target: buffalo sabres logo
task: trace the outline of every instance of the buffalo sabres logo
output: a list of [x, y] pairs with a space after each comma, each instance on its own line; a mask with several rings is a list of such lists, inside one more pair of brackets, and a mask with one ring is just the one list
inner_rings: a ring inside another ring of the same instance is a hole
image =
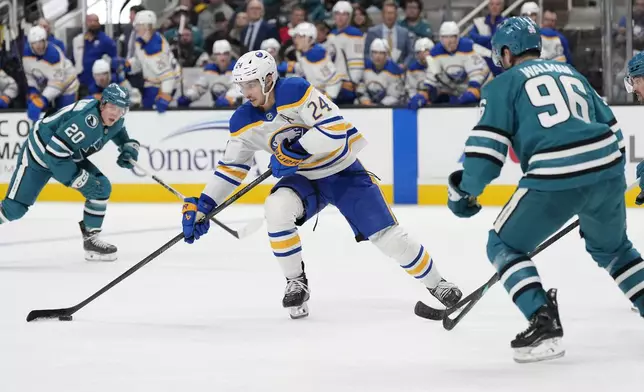
[[87, 116], [85, 120], [87, 126], [93, 129], [97, 127], [98, 125], [98, 120], [97, 116], [91, 114]]
[[269, 139], [270, 147], [274, 152], [283, 141], [287, 140], [291, 141], [299, 139], [308, 129], [308, 127], [301, 125], [288, 125], [274, 132]]
[[445, 70], [446, 76], [452, 81], [456, 83], [462, 83], [466, 80], [468, 75], [465, 71], [464, 67], [457, 65], [448, 65]]
[[265, 57], [264, 56], [263, 53], [258, 51], [258, 52], [255, 53], [256, 57], [261, 58]]
[[377, 81], [372, 81], [367, 84], [366, 88], [370, 98], [373, 103], [380, 103], [384, 99], [387, 94], [386, 88], [382, 84]]

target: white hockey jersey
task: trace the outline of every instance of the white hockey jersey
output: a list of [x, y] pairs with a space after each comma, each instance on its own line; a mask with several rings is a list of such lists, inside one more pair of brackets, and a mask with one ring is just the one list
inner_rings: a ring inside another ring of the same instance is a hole
[[569, 52], [567, 45], [567, 41], [556, 30], [549, 28], [542, 28], [541, 33], [542, 49], [540, 57], [544, 59], [553, 60], [565, 63], [570, 60], [567, 56]]
[[297, 64], [294, 70], [296, 74], [301, 75], [311, 84], [316, 88], [333, 99], [335, 99], [340, 91], [342, 83], [342, 75], [337, 72], [335, 66], [328, 55], [327, 50], [321, 45], [315, 44], [310, 50], [304, 53], [296, 52]]
[[44, 54], [41, 56], [36, 55], [29, 46], [25, 49], [23, 57], [23, 66], [28, 86], [37, 90], [50, 102], [52, 102], [61, 95], [73, 94], [78, 91], [79, 83], [77, 77], [76, 71], [71, 61], [67, 59], [61, 49], [57, 45], [48, 44]]
[[378, 69], [370, 59], [365, 60], [365, 69], [362, 81], [358, 89], [361, 104], [381, 104], [387, 106], [399, 105], [404, 94], [403, 76], [404, 70], [389, 58], [382, 69]]
[[0, 99], [4, 99], [7, 104], [18, 96], [19, 90], [16, 81], [12, 77], [5, 73], [5, 71], [0, 69]]
[[171, 96], [174, 90], [180, 76], [180, 65], [176, 60], [166, 39], [158, 32], [154, 32], [150, 40], [146, 42], [139, 37], [136, 41], [135, 56], [127, 60], [131, 67], [131, 73], [135, 73], [142, 72], [146, 87], [156, 87], [160, 88], [160, 92]]
[[357, 153], [366, 145], [366, 141], [358, 131], [341, 115], [338, 107], [327, 97], [302, 78], [295, 77], [286, 79], [278, 79], [274, 90], [276, 103], [270, 110], [265, 112], [246, 103], [237, 108], [230, 120], [230, 138], [223, 158], [219, 161], [215, 172], [203, 191], [220, 205], [243, 181], [251, 167], [255, 151], [263, 150], [272, 154], [285, 139], [293, 140], [297, 139], [305, 150], [312, 155], [300, 165], [297, 173], [309, 179], [320, 179], [339, 172], [355, 162]]
[[431, 87], [443, 93], [458, 97], [466, 91], [470, 91], [479, 99], [481, 87], [487, 83], [493, 77], [484, 59], [474, 49], [474, 45], [473, 41], [467, 38], [460, 38], [456, 51], [450, 54], [441, 43], [437, 43], [430, 52], [430, 57], [428, 58], [427, 75], [426, 83]]
[[238, 88], [234, 85], [232, 77], [232, 72], [235, 62], [231, 61], [226, 69], [220, 69], [216, 63], [209, 63], [204, 66], [203, 74], [192, 87], [187, 90], [185, 94], [193, 101], [200, 99], [208, 90], [211, 93], [213, 102], [218, 98], [223, 96], [227, 98], [231, 105], [235, 104], [237, 100], [242, 98], [242, 95]]
[[412, 97], [416, 95], [419, 91], [426, 91], [427, 89], [425, 84], [426, 76], [427, 66], [422, 64], [415, 58], [410, 64], [406, 72], [405, 88], [407, 93], [408, 97]]
[[[342, 76], [345, 81], [351, 82], [358, 84], [362, 79], [364, 68], [364, 37], [362, 31], [353, 26], [349, 26], [342, 30], [333, 29], [328, 36], [325, 46], [329, 49], [329, 53], [334, 62], [336, 70]], [[353, 89], [350, 82], [343, 87]]]

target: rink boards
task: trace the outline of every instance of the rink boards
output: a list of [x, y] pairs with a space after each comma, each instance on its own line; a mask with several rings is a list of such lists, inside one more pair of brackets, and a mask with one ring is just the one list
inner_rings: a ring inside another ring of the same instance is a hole
[[[378, 176], [385, 196], [391, 201], [401, 204], [445, 204], [447, 199], [446, 184], [448, 174], [461, 167], [464, 144], [469, 132], [478, 120], [478, 108], [459, 108], [425, 109], [415, 112], [404, 109], [345, 109], [342, 114], [362, 133], [370, 144], [360, 153], [360, 159], [366, 168]], [[233, 112], [222, 110], [174, 111], [160, 115], [152, 111], [137, 111], [127, 114], [126, 124], [129, 134], [141, 143], [139, 162], [149, 170], [187, 195], [198, 195], [214, 171], [217, 161], [222, 157], [228, 138], [228, 121]], [[109, 177], [113, 185], [112, 202], [166, 202], [175, 200], [173, 195], [142, 174], [121, 169], [115, 164], [118, 153], [115, 146], [110, 143], [90, 159]], [[30, 123], [23, 113], [4, 113], [0, 120], [0, 193], [5, 194], [14, 168], [18, 152], [29, 130]], [[613, 109], [624, 133], [627, 146], [627, 179], [632, 182], [635, 178], [635, 167], [644, 155], [644, 136], [640, 136], [638, 122], [644, 112], [637, 106], [618, 106]], [[508, 200], [522, 174], [516, 158], [511, 152], [500, 176], [487, 188], [481, 200], [484, 205], [502, 205]], [[40, 200], [53, 201], [82, 201], [82, 195], [53, 181], [41, 193]], [[240, 200], [247, 203], [261, 203], [268, 194], [276, 179], [271, 178]], [[264, 152], [259, 152], [247, 181], [251, 180], [267, 167], [270, 156]], [[636, 191], [626, 198], [631, 206]]]

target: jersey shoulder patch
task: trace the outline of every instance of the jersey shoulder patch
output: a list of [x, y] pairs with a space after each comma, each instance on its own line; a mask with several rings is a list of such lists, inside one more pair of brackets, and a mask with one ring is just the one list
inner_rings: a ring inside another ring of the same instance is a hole
[[44, 61], [52, 65], [58, 64], [61, 60], [61, 53], [57, 46], [50, 43], [48, 43], [45, 53], [41, 56], [37, 56], [32, 50], [30, 46], [28, 48], [28, 55], [26, 52], [25, 56], [40, 57], [40, 60]]
[[353, 26], [349, 26], [343, 30], [340, 30], [336, 28], [331, 31], [331, 35], [332, 34], [336, 36], [344, 34], [353, 37], [362, 37], [363, 35], [362, 31], [359, 29]]
[[389, 59], [385, 65], [384, 69], [394, 75], [401, 75], [405, 72], [404, 71], [401, 66], [394, 62], [393, 60]]
[[141, 40], [140, 42], [144, 51], [146, 55], [151, 56], [162, 52], [163, 51], [165, 39], [157, 32], [155, 32], [147, 43]]
[[281, 111], [297, 107], [303, 104], [311, 93], [314, 87], [309, 82], [302, 78], [298, 77], [292, 77], [285, 79], [278, 79], [278, 83], [275, 89], [276, 105], [278, 111]]
[[322, 60], [326, 57], [326, 52], [325, 48], [318, 44], [315, 44], [309, 51], [304, 54], [305, 59], [309, 62], [312, 63], [316, 63]]
[[364, 61], [364, 69], [366, 70], [375, 71], [375, 67], [373, 61], [369, 58], [365, 58]]
[[438, 42], [430, 51], [430, 56], [434, 57], [437, 56], [443, 55], [447, 55], [449, 54], [446, 50], [442, 44], [443, 43]]
[[229, 121], [229, 130], [232, 137], [240, 136], [243, 133], [254, 127], [261, 125], [263, 121], [259, 115], [257, 114], [255, 109], [250, 102], [246, 102], [235, 110]]
[[462, 53], [468, 53], [473, 51], [473, 44], [474, 44], [472, 40], [468, 38], [463, 37], [459, 39], [459, 42], [457, 48], [457, 52]]
[[204, 71], [208, 72], [221, 73], [217, 64], [213, 62], [208, 62], [204, 67]]
[[409, 71], [424, 71], [426, 70], [426, 66], [423, 66], [418, 60], [414, 59], [410, 64], [408, 68]]

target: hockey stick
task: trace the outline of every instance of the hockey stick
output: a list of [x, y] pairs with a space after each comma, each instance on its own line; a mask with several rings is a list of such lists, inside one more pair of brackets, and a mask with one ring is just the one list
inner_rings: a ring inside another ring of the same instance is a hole
[[[453, 307], [446, 309], [438, 309], [431, 307], [420, 301], [417, 302], [414, 311], [417, 316], [433, 320], [443, 320], [443, 327], [447, 330], [452, 330], [460, 321], [485, 294], [490, 288], [499, 281], [500, 276], [496, 273], [483, 285], [460, 301]], [[532, 258], [540, 253], [574, 229], [579, 226], [579, 220], [577, 219], [538, 246], [535, 250], [529, 253], [528, 257]], [[626, 193], [639, 184], [639, 178], [627, 188]], [[457, 316], [453, 318], [448, 317], [459, 310], [462, 310]]]
[[[153, 260], [176, 244], [184, 238], [183, 232], [181, 232], [145, 258], [99, 290], [83, 301], [76, 305], [68, 308], [33, 310], [29, 313], [26, 320], [29, 322], [38, 319], [59, 318], [59, 320], [71, 320], [71, 316], [113, 287]], [[259, 184], [272, 175], [271, 170], [269, 169], [224, 202], [207, 215], [205, 219], [210, 219], [232, 204]]]
[[[239, 231], [233, 229], [213, 217], [211, 221], [236, 238], [239, 239], [243, 238], [256, 231], [260, 228], [263, 222], [263, 219], [254, 220]], [[136, 161], [130, 160], [129, 162], [146, 176], [150, 177], [159, 184], [172, 193], [178, 198], [183, 201], [186, 197], [170, 185], [166, 183], [155, 175], [150, 173], [146, 170]]]

